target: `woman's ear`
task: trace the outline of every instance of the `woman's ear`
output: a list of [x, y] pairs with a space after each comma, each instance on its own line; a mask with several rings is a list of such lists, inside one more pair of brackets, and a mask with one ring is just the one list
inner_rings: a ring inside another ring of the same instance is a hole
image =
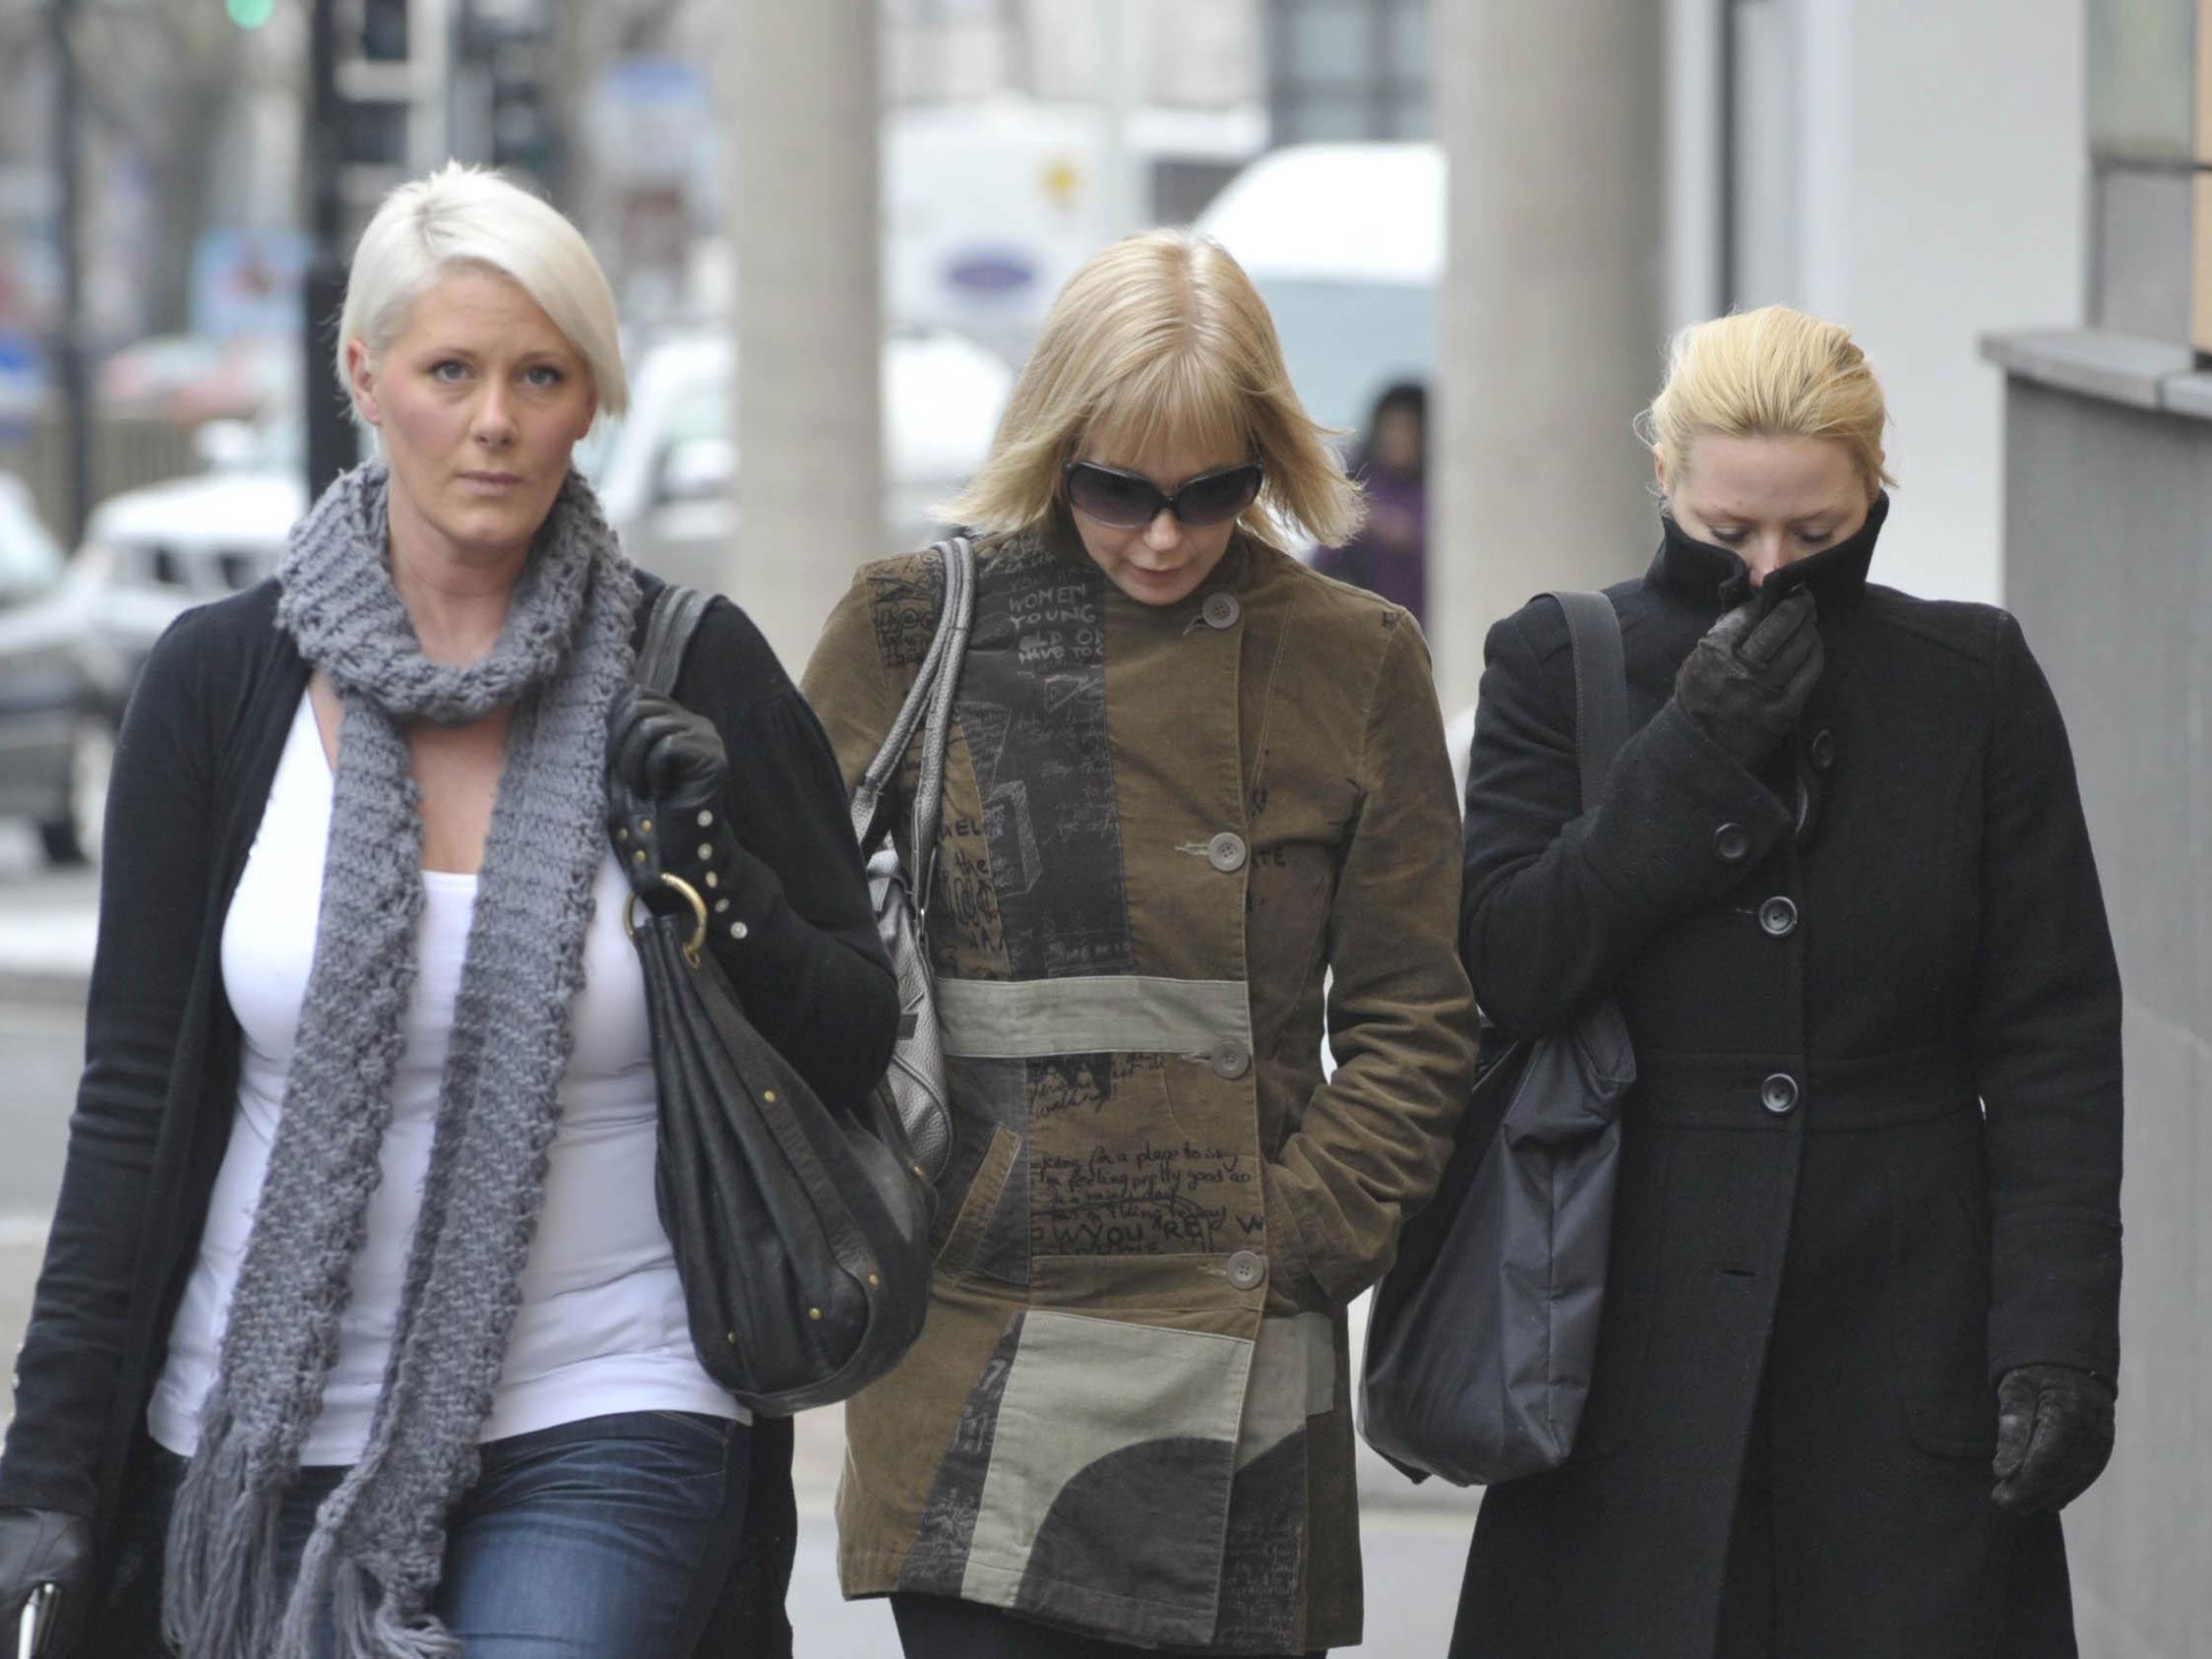
[[376, 369], [365, 342], [357, 338], [347, 341], [345, 351], [347, 389], [355, 408], [361, 418], [373, 426], [381, 426], [381, 412], [378, 405]]
[[1670, 498], [1668, 467], [1664, 456], [1655, 451], [1653, 456], [1655, 484], [1658, 492], [1663, 500]]

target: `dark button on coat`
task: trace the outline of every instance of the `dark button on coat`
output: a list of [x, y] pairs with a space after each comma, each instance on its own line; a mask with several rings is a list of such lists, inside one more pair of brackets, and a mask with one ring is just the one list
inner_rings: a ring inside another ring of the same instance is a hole
[[1741, 564], [1676, 535], [1644, 580], [1612, 590], [1624, 624], [1633, 736], [1592, 811], [1578, 806], [1570, 653], [1558, 608], [1536, 602], [1491, 631], [1469, 782], [1462, 943], [1480, 1002], [1507, 1035], [1547, 1032], [1599, 992], [1618, 987], [1637, 1051], [1641, 1080], [1626, 1107], [1615, 1237], [1596, 1375], [1575, 1453], [1563, 1470], [1491, 1490], [1480, 1513], [1454, 1653], [1526, 1659], [1709, 1659], [1751, 1426], [1763, 1395], [1772, 1467], [1775, 1617], [1793, 1659], [1949, 1659], [2074, 1652], [2058, 1520], [2012, 1521], [1990, 1504], [1997, 1376], [2035, 1361], [2117, 1376], [2121, 1096], [2118, 976], [2065, 736], [2056, 704], [2011, 616], [1986, 606], [1926, 602], [1864, 582], [1869, 547], [1813, 572], [1827, 665], [1796, 737], [1758, 777], [1712, 745], [1669, 694], [1676, 668], [1741, 586]]

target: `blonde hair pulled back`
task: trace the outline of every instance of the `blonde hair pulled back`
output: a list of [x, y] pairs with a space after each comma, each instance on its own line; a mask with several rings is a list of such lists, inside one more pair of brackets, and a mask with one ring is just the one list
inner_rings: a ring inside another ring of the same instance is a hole
[[1063, 465], [1089, 450], [1130, 458], [1162, 441], [1253, 456], [1265, 469], [1262, 491], [1239, 525], [1267, 541], [1286, 531], [1331, 545], [1349, 538], [1364, 517], [1364, 502], [1327, 440], [1334, 434], [1309, 416], [1292, 387], [1272, 319], [1246, 273], [1219, 244], [1184, 231], [1163, 228], [1127, 237], [1094, 254], [1065, 284], [1044, 321], [998, 428], [990, 456], [966, 488], [937, 511], [944, 520], [988, 534], [1015, 533], [1042, 526], [1060, 503]]
[[1638, 433], [1663, 463], [1670, 481], [1686, 476], [1690, 446], [1703, 433], [1740, 437], [1823, 439], [1844, 444], [1871, 501], [1884, 485], [1895, 485], [1885, 463], [1883, 436], [1889, 420], [1884, 394], [1863, 351], [1844, 327], [1776, 304], [1690, 325], [1674, 336], [1665, 383], [1638, 423]]

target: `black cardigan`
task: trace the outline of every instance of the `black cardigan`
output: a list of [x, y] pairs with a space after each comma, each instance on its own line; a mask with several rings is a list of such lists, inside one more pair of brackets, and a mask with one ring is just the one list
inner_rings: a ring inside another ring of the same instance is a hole
[[[272, 582], [180, 617], [151, 654], [124, 719], [112, 768], [97, 946], [89, 994], [87, 1051], [58, 1204], [18, 1370], [15, 1415], [0, 1461], [0, 1506], [38, 1506], [92, 1517], [102, 1555], [113, 1541], [131, 1457], [233, 1120], [240, 1032], [220, 983], [221, 923], [251, 847], [310, 669], [274, 623], [277, 589]], [[716, 952], [758, 1026], [830, 1103], [858, 1099], [887, 1066], [900, 1012], [894, 977], [877, 937], [835, 758], [816, 718], [759, 632], [736, 606], [719, 599], [705, 614], [675, 692], [679, 702], [713, 720], [731, 759], [725, 812], [742, 849], [724, 891], [749, 933], [741, 944], [717, 927]], [[643, 577], [645, 607], [662, 584]]]

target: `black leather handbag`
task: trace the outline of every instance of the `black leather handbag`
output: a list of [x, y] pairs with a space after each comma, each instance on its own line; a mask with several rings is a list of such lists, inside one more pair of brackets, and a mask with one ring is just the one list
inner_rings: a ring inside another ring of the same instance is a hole
[[[1403, 1230], [1397, 1258], [1373, 1296], [1361, 1373], [1361, 1431], [1372, 1446], [1416, 1482], [1434, 1474], [1456, 1485], [1493, 1484], [1558, 1466], [1570, 1452], [1594, 1370], [1618, 1169], [1621, 1104], [1636, 1074], [1624, 1016], [1608, 996], [1553, 1036], [1493, 1047], [1485, 1030], [1485, 1060], [1437, 1195]], [[1603, 594], [1554, 593], [1569, 623], [1576, 684], [1576, 742], [1584, 806], [1594, 803], [1628, 732], [1624, 657], [1617, 614]]]
[[[850, 1110], [831, 1111], [748, 1019], [727, 976], [707, 947], [707, 907], [703, 894], [677, 877], [634, 875], [625, 920], [642, 961], [659, 1105], [656, 1198], [683, 1285], [693, 1342], [707, 1374], [756, 1413], [779, 1416], [843, 1399], [890, 1371], [920, 1332], [929, 1301], [934, 1192], [914, 1157], [890, 1097], [880, 1085]], [[657, 594], [636, 677], [645, 688], [669, 694], [707, 596], [673, 584]], [[642, 779], [609, 775], [610, 822], [629, 827], [656, 816]]]

